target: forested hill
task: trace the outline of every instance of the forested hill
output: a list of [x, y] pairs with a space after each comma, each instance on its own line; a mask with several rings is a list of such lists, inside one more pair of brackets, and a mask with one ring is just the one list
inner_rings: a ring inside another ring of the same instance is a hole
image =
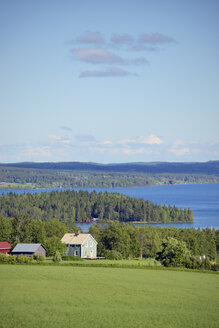
[[183, 210], [176, 207], [156, 205], [150, 202], [116, 193], [100, 192], [93, 191], [90, 193], [82, 190], [78, 192], [74, 191], [53, 191], [49, 193], [23, 194], [8, 193], [10, 194], [0, 196], [0, 216], [7, 217], [15, 217], [20, 214], [29, 215], [32, 219], [47, 221], [56, 218], [62, 222], [70, 226], [72, 223], [77, 222], [89, 221], [93, 218], [112, 220], [116, 220], [122, 222], [138, 221], [143, 222], [189, 222], [193, 221], [193, 214], [192, 210], [188, 209]]
[[19, 168], [39, 169], [56, 170], [66, 170], [107, 172], [134, 172], [155, 174], [158, 173], [167, 173], [196, 174], [215, 175], [219, 175], [219, 161], [210, 161], [206, 162], [190, 162], [192, 163], [184, 162], [151, 162], [147, 163], [142, 162], [138, 163], [129, 163], [107, 164], [103, 164], [84, 162], [56, 162], [58, 163], [50, 162], [40, 163], [30, 162], [16, 163], [0, 164], [0, 167], [3, 166]]
[[96, 187], [105, 188], [147, 186], [161, 184], [171, 184], [210, 183], [219, 183], [219, 161], [213, 161], [204, 163], [169, 163], [165, 162], [147, 163], [102, 164], [92, 163], [73, 162], [47, 163], [32, 163], [30, 162], [22, 163], [0, 164], [0, 189], [22, 189], [45, 188], [98, 188]]

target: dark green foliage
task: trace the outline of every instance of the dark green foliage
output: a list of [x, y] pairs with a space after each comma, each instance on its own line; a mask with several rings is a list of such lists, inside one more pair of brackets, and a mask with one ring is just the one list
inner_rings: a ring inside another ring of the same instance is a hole
[[[20, 214], [27, 215], [36, 220], [49, 221], [55, 218], [74, 229], [74, 223], [95, 218], [111, 220], [117, 220], [123, 222], [136, 221], [143, 222], [189, 222], [193, 221], [193, 212], [189, 209], [182, 210], [177, 207], [165, 206], [157, 205], [145, 200], [127, 196], [118, 193], [100, 192], [99, 194], [95, 191], [89, 192], [80, 190], [79, 192], [73, 191], [53, 191], [49, 193], [23, 194], [8, 193], [10, 194], [0, 196], [0, 215], [11, 217], [19, 216]], [[58, 224], [56, 221], [51, 228], [54, 229]], [[25, 230], [23, 235], [27, 236]]]
[[19, 255], [20, 256], [16, 256], [16, 262], [19, 263], [28, 263], [32, 262], [32, 258], [27, 256]]
[[106, 259], [113, 260], [121, 260], [123, 257], [121, 253], [115, 250], [107, 250], [104, 252], [104, 256]]
[[57, 251], [62, 255], [64, 255], [66, 250], [66, 245], [61, 242], [59, 237], [56, 237], [56, 235], [53, 235], [53, 236], [46, 239], [44, 243], [45, 249], [46, 247], [46, 253], [48, 257], [51, 256], [55, 256], [55, 254]]
[[[97, 251], [98, 255], [105, 257], [108, 252], [115, 251], [122, 255], [123, 258], [133, 258], [137, 257], [144, 258], [154, 258], [159, 254], [159, 260], [163, 262], [164, 265], [183, 266], [190, 268], [196, 268], [200, 269], [208, 264], [204, 264], [204, 258], [208, 258], [212, 261], [214, 261], [217, 255], [216, 248], [216, 237], [217, 231], [209, 229], [198, 230], [192, 229], [162, 228], [156, 228], [143, 226], [141, 227], [135, 227], [130, 224], [116, 222], [112, 222], [107, 226], [105, 228], [97, 225], [90, 226], [90, 232], [97, 241], [98, 242]], [[201, 256], [203, 260], [199, 260]]]
[[2, 254], [0, 252], [0, 263], [7, 263], [8, 255]]
[[31, 263], [33, 260], [33, 258], [31, 257], [20, 255], [19, 256], [11, 255], [0, 254], [0, 263], [17, 264], [15, 263], [24, 264]]
[[[48, 222], [36, 221], [25, 215], [19, 215], [13, 218], [0, 217], [0, 241], [8, 241], [12, 245], [12, 249], [17, 243], [42, 243], [45, 248], [46, 248], [47, 256], [53, 256], [57, 249], [61, 254], [65, 254], [66, 246], [60, 240], [67, 231], [69, 231], [67, 227], [62, 223], [57, 220], [52, 220]], [[5, 229], [1, 229], [2, 225]]]
[[45, 261], [45, 260], [44, 256], [43, 256], [39, 254], [34, 254], [33, 257], [34, 260], [38, 262], [42, 262]]
[[182, 241], [180, 241], [174, 238], [166, 238], [162, 243], [162, 248], [161, 252], [158, 252], [157, 259], [159, 261], [165, 266], [169, 267], [170, 266], [176, 267], [185, 266], [186, 261], [190, 258], [190, 253], [187, 247], [186, 248], [186, 243]]

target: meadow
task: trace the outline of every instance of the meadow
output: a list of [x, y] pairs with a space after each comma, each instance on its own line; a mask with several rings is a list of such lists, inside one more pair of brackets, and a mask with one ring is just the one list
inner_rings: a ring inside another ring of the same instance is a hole
[[218, 296], [219, 278], [217, 274], [206, 274], [194, 272], [163, 271], [157, 270], [142, 270], [119, 268], [105, 268], [38, 265], [0, 265], [0, 287], [1, 293], [0, 328], [30, 328], [95, 327], [105, 328], [112, 327], [170, 327], [219, 327], [219, 316], [218, 312], [219, 300]]

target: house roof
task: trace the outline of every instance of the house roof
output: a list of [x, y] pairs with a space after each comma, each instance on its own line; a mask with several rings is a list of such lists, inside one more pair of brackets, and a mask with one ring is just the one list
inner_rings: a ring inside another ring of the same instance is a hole
[[86, 234], [82, 233], [78, 234], [70, 233], [66, 233], [61, 240], [61, 242], [66, 243], [64, 244], [79, 245], [83, 244], [83, 243], [87, 238], [90, 234]]
[[0, 247], [1, 251], [3, 249], [11, 249], [11, 245], [7, 242], [0, 242]]
[[39, 247], [42, 246], [40, 243], [34, 244], [20, 243], [15, 246], [15, 248], [11, 251], [14, 252], [24, 252], [33, 253], [38, 250]]

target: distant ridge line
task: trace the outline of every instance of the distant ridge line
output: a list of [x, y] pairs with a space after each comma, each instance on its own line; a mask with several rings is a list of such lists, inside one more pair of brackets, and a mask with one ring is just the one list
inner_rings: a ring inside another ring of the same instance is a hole
[[0, 163], [0, 167], [11, 167], [29, 169], [36, 169], [59, 170], [86, 171], [92, 171], [115, 172], [146, 173], [150, 174], [161, 173], [172, 173], [195, 174], [219, 175], [219, 161], [210, 161], [206, 162], [143, 162], [121, 163], [114, 163], [104, 164], [92, 162], [30, 162], [8, 163]]

